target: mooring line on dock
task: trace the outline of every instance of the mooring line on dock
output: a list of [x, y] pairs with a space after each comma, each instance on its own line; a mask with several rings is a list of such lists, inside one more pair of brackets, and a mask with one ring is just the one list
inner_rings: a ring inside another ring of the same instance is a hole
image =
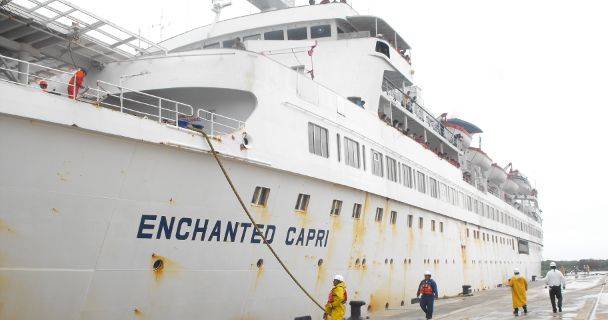
[[218, 152], [216, 152], [214, 148], [208, 135], [203, 131], [198, 129], [192, 128], [188, 128], [201, 133], [207, 142], [215, 159], [231, 188], [238, 201], [248, 217], [256, 231], [261, 237], [264, 243], [268, 248], [279, 263], [285, 271], [297, 285], [315, 305], [316, 305], [324, 312], [325, 310], [323, 306], [311, 295], [295, 277], [287, 267], [267, 240], [264, 234], [260, 229], [244, 203], [240, 195], [236, 189], [232, 181], [218, 156]]
[[607, 280], [608, 278], [605, 276], [603, 280], [602, 288], [601, 289], [597, 297], [593, 307], [592, 310], [587, 318], [587, 320], [590, 320], [595, 319], [596, 313], [598, 306], [603, 294], [604, 288], [605, 290]]

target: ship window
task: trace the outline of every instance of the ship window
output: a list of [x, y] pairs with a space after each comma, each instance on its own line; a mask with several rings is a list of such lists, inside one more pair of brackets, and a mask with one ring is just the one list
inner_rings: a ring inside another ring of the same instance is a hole
[[330, 214], [330, 215], [334, 215], [336, 216], [340, 215], [342, 205], [342, 201], [338, 200], [333, 200], [332, 207]]
[[467, 203], [466, 201], [467, 209], [468, 211], [472, 211], [472, 200], [471, 196], [467, 196]]
[[434, 231], [432, 232], [436, 231], [436, 224], [435, 220], [431, 220], [431, 231]]
[[331, 36], [331, 26], [329, 25], [319, 25], [321, 26], [316, 26], [310, 27], [311, 38], [314, 39], [316, 38], [329, 37]]
[[365, 145], [362, 145], [362, 155], [363, 169], [365, 172], [366, 168], [366, 158]]
[[353, 207], [353, 211], [352, 216], [354, 219], [360, 219], [361, 213], [362, 205], [358, 203], [355, 203]]
[[340, 134], [336, 134], [337, 142], [337, 159], [339, 163], [341, 160], [341, 147]]
[[396, 160], [391, 158], [391, 157], [386, 156], [387, 172], [387, 178], [391, 181], [396, 182], [397, 180], [397, 167]]
[[444, 225], [443, 222], [440, 222], [439, 225], [440, 232], [443, 233], [444, 229]]
[[329, 156], [328, 143], [328, 130], [322, 127], [316, 125], [312, 123], [308, 123], [309, 150], [309, 152], [323, 157], [328, 158]]
[[468, 228], [466, 230], [466, 237], [469, 238], [470, 236], [470, 232]]
[[306, 211], [309, 203], [310, 195], [303, 194], [299, 194], [297, 200], [295, 208], [295, 210], [300, 211]]
[[220, 43], [218, 42], [214, 42], [216, 43], [206, 44], [205, 44], [203, 48], [206, 49], [220, 48]]
[[375, 51], [379, 53], [383, 54], [389, 58], [390, 58], [389, 45], [382, 41], [377, 41], [376, 44]]
[[235, 39], [232, 39], [228, 40], [222, 42], [222, 47], [225, 48], [232, 48], [235, 44]]
[[372, 173], [380, 177], [383, 177], [383, 154], [372, 149]]
[[359, 151], [359, 143], [346, 137], [344, 137], [345, 157], [345, 163], [348, 165], [356, 168], [360, 168]]
[[418, 185], [418, 191], [422, 193], [426, 193], [426, 183], [425, 174], [421, 172], [418, 172], [417, 183], [418, 181], [417, 187]]
[[419, 229], [423, 229], [423, 217], [419, 217]]
[[288, 29], [287, 32], [288, 40], [302, 40], [307, 39], [307, 31], [306, 27], [302, 27], [300, 28]]
[[479, 214], [478, 201], [479, 200], [474, 200], [474, 204], [473, 208], [475, 213], [478, 214]]
[[440, 198], [445, 202], [449, 202], [449, 200], [447, 192], [447, 187], [444, 183], [440, 183]]
[[412, 171], [411, 167], [405, 164], [402, 164], [403, 176], [403, 183], [406, 187], [411, 188], [413, 187], [412, 178]]
[[437, 186], [437, 182], [436, 179], [429, 177], [429, 185], [430, 193], [431, 197], [436, 198], [438, 198]]
[[396, 224], [397, 218], [397, 212], [395, 211], [391, 211], [390, 220], [390, 224]]
[[255, 34], [253, 35], [244, 36], [243, 38], [243, 41], [252, 40], [259, 40], [261, 39], [261, 35], [259, 34]]
[[408, 215], [408, 218], [407, 223], [409, 228], [412, 228], [413, 224], [413, 215]]
[[251, 203], [255, 205], [266, 206], [269, 195], [270, 190], [269, 188], [257, 186], [254, 191], [253, 197], [252, 198]]
[[377, 222], [381, 222], [383, 217], [383, 208], [378, 207], [376, 211], [375, 220]]
[[264, 32], [264, 40], [284, 40], [284, 31], [282, 30], [277, 30], [275, 31]]

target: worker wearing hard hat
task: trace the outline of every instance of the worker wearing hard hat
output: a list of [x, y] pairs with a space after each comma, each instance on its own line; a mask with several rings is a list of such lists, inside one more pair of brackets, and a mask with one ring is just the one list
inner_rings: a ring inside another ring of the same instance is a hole
[[70, 99], [75, 99], [78, 97], [78, 93], [80, 88], [84, 88], [84, 81], [85, 77], [87, 74], [86, 70], [82, 68], [79, 68], [70, 79], [69, 81], [68, 90], [68, 95]]
[[438, 298], [438, 293], [437, 286], [435, 282], [431, 277], [431, 271], [426, 271], [424, 275], [425, 279], [420, 282], [417, 293], [417, 297], [420, 297], [420, 305], [422, 309], [426, 315], [426, 319], [432, 319], [434, 300]]
[[345, 312], [345, 305], [348, 298], [343, 276], [339, 275], [336, 275], [333, 280], [333, 287], [330, 291], [327, 304], [325, 306], [325, 312], [322, 319], [344, 320]]
[[519, 308], [523, 308], [524, 314], [527, 314], [527, 299], [526, 292], [528, 288], [528, 283], [524, 277], [520, 276], [520, 272], [518, 268], [514, 268], [514, 276], [510, 278], [508, 284], [511, 288], [512, 294], [512, 305], [514, 310], [513, 314], [516, 316], [519, 316]]
[[[545, 280], [545, 287], [549, 286], [549, 292], [553, 313], [556, 313], [557, 311], [562, 312], [562, 294], [561, 290], [566, 288], [566, 282], [564, 277], [562, 273], [556, 268], [556, 263], [551, 261], [550, 266], [551, 270], [546, 273]], [[555, 299], [557, 296], [557, 309], [556, 306]]]

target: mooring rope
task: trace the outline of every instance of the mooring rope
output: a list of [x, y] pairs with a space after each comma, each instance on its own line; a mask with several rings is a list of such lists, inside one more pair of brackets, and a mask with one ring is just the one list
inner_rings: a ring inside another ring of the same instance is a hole
[[204, 137], [208, 144], [215, 159], [238, 201], [248, 217], [256, 231], [261, 237], [264, 243], [285, 271], [297, 285], [308, 297], [311, 301], [323, 311], [325, 311], [323, 307], [302, 285], [295, 277], [281, 259], [266, 238], [262, 231], [258, 228], [257, 224], [244, 203], [240, 195], [236, 189], [231, 179], [225, 169], [214, 148], [208, 135], [204, 131], [190, 128], [201, 133]]

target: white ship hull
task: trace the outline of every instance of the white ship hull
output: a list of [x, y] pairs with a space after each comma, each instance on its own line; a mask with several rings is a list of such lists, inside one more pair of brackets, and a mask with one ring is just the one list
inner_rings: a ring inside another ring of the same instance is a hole
[[[243, 224], [248, 222], [200, 136], [150, 121], [58, 97], [0, 83], [0, 92], [9, 93], [14, 100], [2, 100], [0, 108], [0, 319], [132, 319], [140, 316], [146, 319], [288, 319], [305, 314], [319, 320], [321, 313], [292, 282], [266, 248]], [[516, 236], [464, 222], [458, 214], [448, 215], [351, 187], [296, 173], [277, 169], [261, 161], [223, 157], [224, 164], [247, 203], [257, 185], [271, 188], [269, 207], [249, 207], [257, 222], [263, 225], [275, 249], [295, 275], [318, 300], [324, 303], [334, 274], [344, 274], [350, 300], [365, 300], [369, 307], [364, 313], [372, 315], [386, 307], [399, 308], [413, 296], [425, 270], [430, 270], [439, 285], [440, 295], [456, 295], [463, 285], [472, 285], [473, 290], [491, 288], [505, 282], [516, 266], [527, 276], [540, 275], [541, 246], [531, 241], [529, 255], [518, 254]], [[307, 214], [294, 213], [295, 198], [300, 193], [310, 194], [311, 200]], [[332, 199], [340, 199], [345, 203], [340, 216], [329, 216]], [[176, 224], [170, 232], [159, 232], [160, 220], [174, 218]], [[145, 134], [151, 129], [175, 142], [161, 144]], [[353, 202], [363, 204], [361, 220], [351, 218]], [[205, 234], [194, 232], [196, 222], [209, 224]], [[492, 241], [472, 237], [474, 229], [488, 234]], [[373, 221], [377, 207], [385, 209], [382, 222]], [[394, 225], [388, 222], [391, 209], [401, 214]], [[163, 270], [153, 271], [154, 261], [163, 260]], [[229, 222], [238, 227], [233, 235], [227, 232]], [[414, 228], [407, 225], [407, 214], [414, 216]], [[430, 220], [437, 220], [437, 231], [429, 229]], [[424, 218], [424, 228], [418, 229], [418, 218]], [[516, 240], [514, 244], [501, 243], [500, 239]], [[25, 95], [31, 95], [34, 102], [24, 100]], [[444, 232], [439, 232], [439, 222], [443, 222]], [[263, 258], [263, 267], [255, 265]]]

